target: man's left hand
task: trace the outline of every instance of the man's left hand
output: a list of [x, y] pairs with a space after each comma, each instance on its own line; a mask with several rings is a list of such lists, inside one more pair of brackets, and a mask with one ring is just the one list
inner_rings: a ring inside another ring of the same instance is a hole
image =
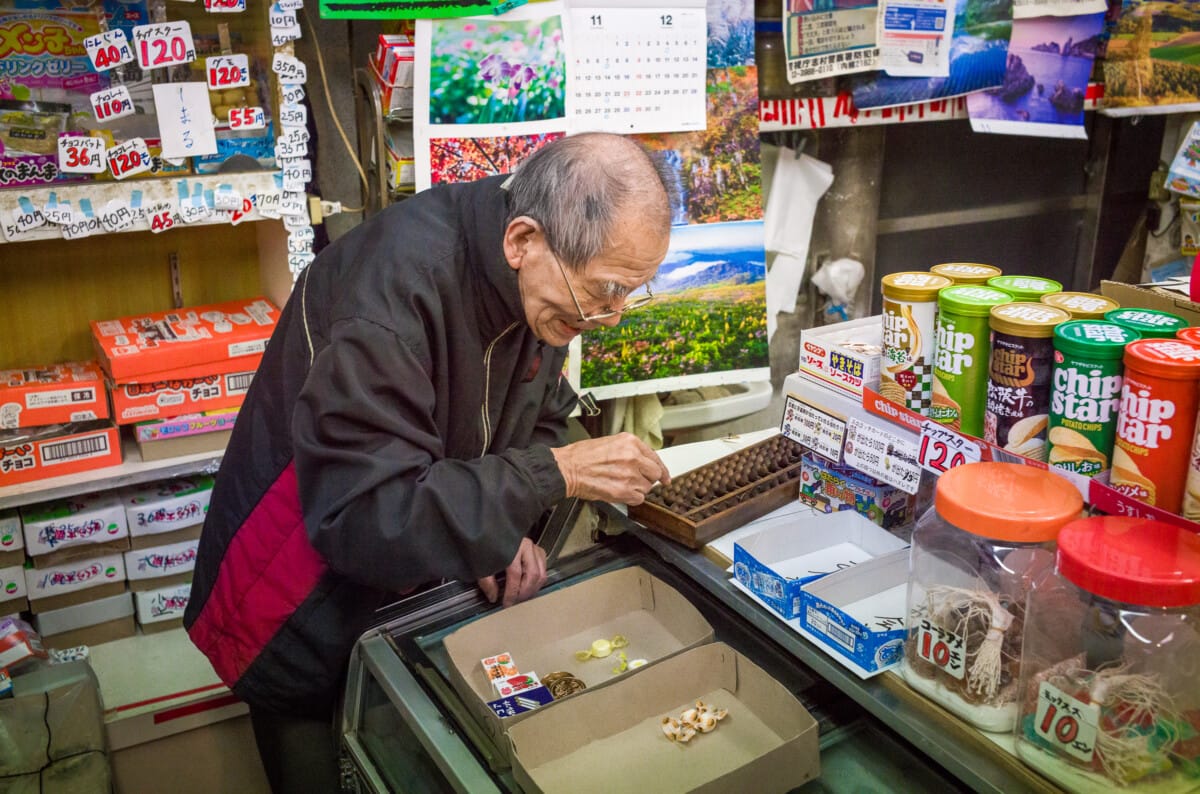
[[[507, 607], [531, 597], [539, 591], [547, 579], [545, 551], [528, 538], [524, 538], [513, 561], [505, 570], [505, 584], [502, 605]], [[499, 586], [494, 575], [478, 579], [477, 583], [489, 602], [495, 603], [499, 595]]]

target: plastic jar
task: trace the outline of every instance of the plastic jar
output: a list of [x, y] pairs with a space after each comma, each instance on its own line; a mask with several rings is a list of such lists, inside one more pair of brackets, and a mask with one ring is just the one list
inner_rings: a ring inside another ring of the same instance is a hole
[[1162, 311], [1129, 307], [1116, 309], [1106, 313], [1104, 319], [1127, 327], [1137, 332], [1143, 339], [1160, 338], [1175, 338], [1178, 331], [1189, 325], [1185, 319], [1177, 315]]
[[1011, 302], [1012, 298], [1008, 293], [986, 286], [957, 284], [939, 291], [936, 327], [933, 392], [930, 418], [967, 434], [978, 437], [982, 436], [986, 401], [990, 344], [989, 314], [992, 307]]
[[928, 415], [932, 402], [935, 325], [938, 292], [952, 283], [948, 278], [925, 272], [902, 272], [885, 276], [882, 281], [883, 345], [880, 392], [884, 397], [922, 415]]
[[1044, 295], [1040, 298], [1040, 302], [1064, 310], [1075, 320], [1091, 319], [1096, 320], [1103, 320], [1106, 313], [1120, 308], [1119, 303], [1110, 298], [1092, 293], [1076, 292], [1057, 292]]
[[991, 278], [1001, 276], [1003, 272], [1000, 268], [990, 265], [975, 263], [956, 262], [939, 264], [930, 268], [931, 272], [951, 279], [955, 285], [973, 284], [984, 285]]
[[1045, 460], [1054, 352], [1052, 339], [1054, 327], [1070, 319], [1066, 312], [1040, 303], [1016, 302], [994, 307], [990, 310], [991, 344], [983, 437], [988, 441], [1020, 455]]
[[1039, 277], [1014, 275], [1003, 275], [988, 280], [987, 284], [1010, 293], [1018, 301], [1039, 302], [1044, 295], [1062, 291], [1062, 284], [1054, 280]]
[[1137, 332], [1107, 321], [1075, 320], [1058, 325], [1054, 331], [1055, 352], [1047, 445], [1047, 459], [1050, 464], [1086, 476], [1094, 476], [1109, 468], [1119, 412], [1123, 379], [1123, 358], [1126, 345], [1138, 339]]
[[1059, 534], [1056, 573], [1030, 594], [1026, 616], [1016, 750], [1025, 763], [1069, 791], [1103, 791], [1182, 792], [1200, 789], [1200, 603], [1200, 535], [1160, 522], [1124, 517], [1096, 517], [1071, 523]]
[[1195, 432], [1197, 407], [1200, 403], [1200, 344], [1174, 339], [1143, 339], [1127, 345], [1124, 356], [1125, 371], [1110, 481], [1114, 488], [1134, 498], [1172, 513], [1180, 511], [1188, 467], [1187, 463]]
[[1016, 725], [1022, 635], [1026, 595], [1054, 570], [1054, 541], [1062, 527], [1081, 515], [1082, 496], [1065, 478], [1035, 467], [995, 462], [981, 462], [956, 467], [940, 477], [936, 487], [934, 508], [924, 513], [913, 532], [907, 600], [907, 637], [901, 671], [908, 685], [984, 731], [1007, 731]]

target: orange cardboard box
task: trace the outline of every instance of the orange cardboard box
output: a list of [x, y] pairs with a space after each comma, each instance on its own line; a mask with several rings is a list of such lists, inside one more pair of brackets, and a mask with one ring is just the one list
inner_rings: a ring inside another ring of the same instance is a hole
[[105, 393], [102, 373], [95, 361], [66, 363], [0, 371], [0, 427], [9, 429], [102, 419], [109, 417], [109, 408]]
[[261, 356], [277, 322], [279, 310], [263, 297], [194, 307], [91, 323], [92, 335], [102, 366], [114, 382], [122, 383], [149, 378], [161, 381], [182, 368]]
[[111, 384], [114, 419], [118, 425], [131, 424], [149, 419], [215, 410], [241, 407], [255, 372], [252, 366], [242, 371], [149, 382]]
[[99, 421], [70, 427], [67, 432], [56, 435], [31, 434], [7, 438], [0, 434], [0, 487], [117, 465], [123, 462], [118, 429], [109, 422]]

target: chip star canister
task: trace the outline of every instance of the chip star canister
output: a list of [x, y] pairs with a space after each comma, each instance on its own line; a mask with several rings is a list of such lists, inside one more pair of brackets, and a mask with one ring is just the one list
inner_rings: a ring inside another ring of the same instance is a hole
[[1120, 304], [1110, 298], [1092, 293], [1074, 292], [1056, 292], [1045, 294], [1040, 298], [1040, 302], [1062, 309], [1068, 312], [1074, 320], [1082, 320], [1086, 319], [1103, 320], [1106, 313], [1120, 308]]
[[928, 415], [932, 404], [934, 356], [938, 291], [953, 284], [949, 278], [926, 272], [900, 272], [882, 278], [883, 332], [883, 348], [880, 393], [886, 398], [922, 415]]
[[955, 262], [936, 265], [930, 268], [931, 272], [951, 279], [955, 285], [984, 284], [991, 278], [1001, 276], [1003, 272], [1000, 268], [990, 265], [975, 263]]
[[988, 377], [987, 365], [990, 347], [989, 314], [992, 307], [1013, 301], [1009, 294], [991, 287], [975, 285], [954, 285], [939, 292], [935, 354], [933, 394], [930, 418], [974, 437], [982, 436]]
[[1011, 275], [1003, 275], [989, 279], [987, 285], [1000, 289], [1013, 295], [1016, 301], [1038, 302], [1045, 295], [1062, 291], [1062, 286], [1060, 282], [1050, 279], [1033, 276]]
[[1110, 311], [1105, 314], [1105, 319], [1136, 331], [1143, 339], [1158, 338], [1175, 338], [1178, 331], [1187, 327], [1187, 321], [1180, 316], [1162, 311], [1132, 307], [1126, 307]]

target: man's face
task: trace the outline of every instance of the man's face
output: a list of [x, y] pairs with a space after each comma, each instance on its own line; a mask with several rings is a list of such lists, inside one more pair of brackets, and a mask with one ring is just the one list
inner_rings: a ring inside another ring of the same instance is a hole
[[[603, 319], [584, 321], [580, 318], [580, 307], [586, 316], [622, 309], [633, 291], [643, 286], [653, 277], [667, 250], [670, 234], [632, 216], [616, 226], [620, 231], [617, 242], [587, 264], [583, 272], [574, 271], [558, 264], [539, 226], [532, 223], [515, 264], [510, 255], [510, 264], [516, 269], [527, 321], [539, 339], [552, 346], [566, 345], [582, 331], [602, 325], [615, 326], [620, 320], [619, 314]], [[608, 284], [622, 288], [617, 295], [608, 291]]]

